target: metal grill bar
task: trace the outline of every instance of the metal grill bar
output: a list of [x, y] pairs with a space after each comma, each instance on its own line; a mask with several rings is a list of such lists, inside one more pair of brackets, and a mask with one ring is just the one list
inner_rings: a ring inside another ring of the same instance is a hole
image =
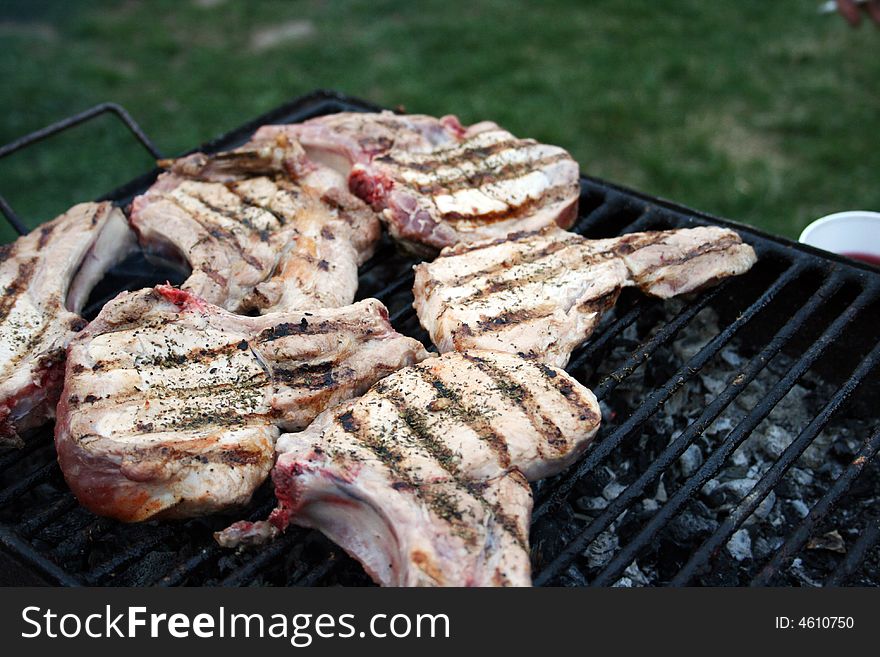
[[637, 319], [639, 315], [645, 311], [647, 304], [651, 302], [644, 297], [635, 302], [632, 307], [618, 318], [598, 336], [592, 339], [583, 347], [576, 351], [566, 367], [569, 372], [575, 372], [589, 362], [606, 348], [612, 339], [616, 338], [620, 334]]
[[392, 295], [413, 285], [414, 275], [411, 271], [409, 274], [401, 278], [374, 294], [372, 297], [384, 302]]
[[38, 468], [27, 475], [14, 484], [0, 492], [0, 507], [7, 505], [10, 501], [18, 497], [26, 492], [30, 489], [44, 482], [57, 472], [58, 465], [54, 460]]
[[10, 450], [0, 458], [0, 471], [5, 471], [13, 466], [17, 463], [24, 460], [32, 455], [42, 451], [49, 451], [51, 445], [37, 440], [30, 440], [20, 449]]
[[570, 230], [582, 234], [584, 229], [587, 227], [596, 210], [606, 203], [607, 197], [606, 191], [595, 187], [590, 187], [582, 184], [581, 187], [578, 210], [579, 215], [574, 224]]
[[295, 583], [299, 586], [313, 586], [322, 580], [338, 566], [340, 561], [332, 554]]
[[825, 586], [839, 586], [845, 583], [856, 571], [859, 565], [866, 557], [867, 553], [880, 539], [880, 516], [870, 519], [857, 540], [850, 548], [835, 570], [825, 582]]
[[[712, 476], [719, 471], [725, 461], [790, 390], [792, 386], [820, 356], [831, 342], [838, 338], [845, 328], [874, 298], [873, 291], [863, 290], [847, 309], [828, 327], [822, 335], [787, 372], [758, 404], [730, 433], [722, 444], [649, 521], [631, 541], [617, 554], [610, 561], [594, 580], [593, 586], [609, 585], [615, 581], [626, 568], [683, 506], [705, 483]], [[800, 312], [779, 332], [788, 334], [784, 342], [801, 326], [805, 318]], [[810, 302], [823, 298], [818, 293]], [[840, 280], [833, 276], [829, 281]], [[778, 332], [774, 342], [781, 336]]]
[[628, 200], [617, 194], [610, 194], [605, 197], [604, 203], [583, 220], [578, 222], [575, 227], [575, 231], [581, 234], [588, 235], [592, 229], [612, 219], [617, 223], [622, 220], [627, 222], [627, 218], [633, 216], [631, 204]]
[[2, 195], [0, 195], [0, 210], [19, 235], [24, 235], [29, 232], [27, 227]]
[[45, 574], [60, 585], [74, 587], [82, 585], [78, 578], [74, 577], [51, 561], [33, 550], [30, 545], [0, 523], [0, 545], [16, 555], [37, 571]]
[[618, 235], [621, 235], [636, 232], [642, 232], [649, 225], [651, 221], [656, 221], [657, 217], [650, 212], [650, 210], [645, 210], [638, 215], [634, 220], [620, 227], [618, 231]]
[[78, 503], [75, 497], [72, 493], [67, 493], [38, 513], [33, 515], [19, 525], [19, 534], [26, 536], [31, 535], [38, 531], [55, 520], [76, 507]]
[[125, 565], [141, 558], [158, 545], [167, 541], [172, 536], [172, 529], [168, 527], [164, 527], [143, 538], [123, 552], [119, 552], [115, 556], [91, 570], [85, 578], [85, 582], [90, 585], [96, 584], [106, 577], [113, 574], [116, 570]]
[[748, 518], [828, 423], [832, 417], [877, 364], [880, 359], [880, 343], [878, 343], [849, 379], [837, 391], [817, 416], [805, 427], [794, 441], [787, 447], [779, 458], [747, 494], [736, 508], [719, 526], [715, 531], [693, 554], [690, 559], [672, 581], [672, 585], [681, 586], [686, 585], [717, 550], [723, 546], [741, 524]]
[[220, 549], [216, 543], [211, 543], [209, 546], [201, 550], [196, 554], [178, 565], [159, 579], [156, 583], [159, 586], [166, 587], [177, 586], [182, 584], [200, 567], [216, 557], [220, 553]]
[[400, 310], [389, 316], [389, 320], [392, 325], [397, 326], [403, 321], [412, 317], [415, 315], [415, 309], [411, 306], [407, 305], [400, 309]]
[[797, 264], [790, 267], [745, 311], [723, 331], [708, 343], [670, 378], [664, 386], [656, 390], [647, 398], [642, 406], [622, 425], [599, 443], [567, 474], [563, 474], [561, 483], [555, 485], [553, 493], [535, 509], [534, 517], [538, 518], [562, 504], [578, 480], [594, 469], [603, 461], [633, 432], [658, 410], [675, 392], [713, 357], [718, 353], [721, 349], [736, 333], [743, 326], [772, 301], [780, 291], [795, 280], [803, 272], [803, 265]]
[[276, 539], [270, 544], [262, 548], [260, 552], [246, 564], [227, 577], [221, 582], [221, 586], [239, 586], [246, 583], [258, 575], [260, 571], [272, 565], [274, 561], [290, 548], [292, 544], [302, 539], [305, 533], [297, 528], [289, 528], [286, 533]]
[[869, 461], [874, 458], [880, 449], [880, 429], [865, 442], [852, 461], [823, 497], [815, 505], [799, 527], [789, 537], [760, 572], [751, 582], [752, 586], [767, 585], [783, 566], [787, 565], [804, 545], [816, 527], [825, 517], [835, 504], [847, 491]]
[[106, 518], [93, 516], [93, 520], [81, 528], [57, 545], [51, 552], [54, 557], [59, 558], [70, 557], [79, 555], [90, 542], [105, 535], [114, 528], [115, 522]]

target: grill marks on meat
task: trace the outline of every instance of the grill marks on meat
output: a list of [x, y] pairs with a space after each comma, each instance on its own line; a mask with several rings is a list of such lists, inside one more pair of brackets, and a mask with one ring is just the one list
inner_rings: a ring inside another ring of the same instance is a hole
[[0, 446], [21, 446], [20, 432], [39, 425], [53, 417], [61, 386], [65, 348], [70, 340], [85, 324], [79, 313], [93, 287], [110, 267], [125, 257], [133, 247], [134, 241], [122, 213], [109, 203], [86, 203], [75, 206], [64, 214], [4, 248], [0, 264]]
[[217, 536], [222, 545], [251, 541], [285, 528], [289, 522], [319, 529], [362, 563], [373, 578], [382, 585], [475, 586], [530, 585], [528, 530], [532, 501], [528, 481], [555, 474], [578, 458], [594, 436], [601, 416], [594, 395], [562, 371], [511, 354], [473, 351], [447, 354], [401, 370], [376, 383], [363, 397], [326, 411], [302, 433], [282, 435], [278, 443], [279, 458], [273, 474], [280, 505], [268, 523], [239, 523]]
[[[390, 231], [400, 239], [426, 243], [435, 249], [462, 241], [469, 242], [502, 235], [517, 230], [531, 230], [555, 223], [567, 227], [574, 221], [579, 191], [578, 167], [569, 154], [560, 148], [536, 143], [532, 140], [517, 139], [502, 129], [490, 129], [465, 138], [457, 145], [431, 153], [395, 153], [375, 158], [369, 168], [352, 170], [353, 177], [384, 176], [394, 180], [394, 186], [383, 201]], [[423, 225], [430, 220], [437, 225], [427, 234]]]
[[415, 265], [414, 306], [421, 322], [440, 352], [478, 348], [520, 353], [559, 367], [566, 365], [572, 350], [590, 335], [603, 314], [614, 306], [622, 287], [636, 285], [645, 293], [664, 298], [697, 290], [724, 278], [746, 272], [755, 263], [755, 253], [735, 232], [717, 227], [709, 227], [629, 234], [615, 239], [589, 240], [553, 227], [531, 232], [515, 233], [505, 240], [490, 240], [445, 249], [434, 262]]
[[371, 256], [381, 231], [375, 213], [347, 191], [336, 174], [307, 160], [301, 147], [294, 142], [262, 142], [210, 156], [199, 153], [163, 164], [170, 168], [147, 193], [134, 200], [130, 220], [148, 250], [188, 262], [193, 272], [183, 287], [212, 303], [236, 312], [270, 312], [279, 310], [336, 307], [351, 303], [357, 290], [357, 266]]
[[389, 113], [373, 114], [340, 114], [314, 119], [298, 125], [264, 127], [256, 134], [265, 138], [285, 134], [300, 140], [312, 157], [326, 161], [349, 175], [349, 189], [381, 212], [392, 236], [417, 251], [428, 254], [448, 245], [502, 236], [514, 231], [534, 230], [553, 224], [568, 228], [576, 217], [579, 189], [578, 164], [561, 148], [518, 138], [488, 121], [464, 128], [455, 117], [397, 116]]
[[307, 312], [272, 313], [256, 318], [235, 316], [184, 291], [161, 285], [155, 289], [120, 295], [70, 344], [64, 390], [59, 405], [55, 439], [63, 474], [80, 502], [92, 511], [126, 521], [139, 521], [154, 517], [186, 517], [245, 503], [271, 469], [279, 428], [301, 430], [325, 408], [359, 394], [386, 373], [418, 361], [427, 355], [419, 343], [392, 330], [384, 306], [371, 299], [344, 308]]

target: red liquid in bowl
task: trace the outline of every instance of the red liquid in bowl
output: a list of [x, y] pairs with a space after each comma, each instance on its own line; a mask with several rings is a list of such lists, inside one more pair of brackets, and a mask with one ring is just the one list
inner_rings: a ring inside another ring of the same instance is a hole
[[867, 263], [875, 266], [880, 267], [880, 256], [868, 253], [854, 252], [842, 252], [840, 255]]

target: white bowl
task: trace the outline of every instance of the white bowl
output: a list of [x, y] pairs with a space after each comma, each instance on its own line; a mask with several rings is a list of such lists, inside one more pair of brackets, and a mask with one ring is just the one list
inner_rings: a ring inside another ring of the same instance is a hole
[[842, 255], [871, 262], [876, 265], [880, 260], [880, 212], [864, 211], [846, 211], [832, 214], [821, 218], [808, 225], [800, 235], [799, 242]]

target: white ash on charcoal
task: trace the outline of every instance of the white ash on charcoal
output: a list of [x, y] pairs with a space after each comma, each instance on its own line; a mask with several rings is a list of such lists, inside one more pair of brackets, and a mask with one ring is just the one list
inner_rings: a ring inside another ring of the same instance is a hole
[[727, 553], [737, 561], [742, 561], [753, 558], [751, 537], [746, 529], [741, 529], [733, 533], [726, 546]]
[[[662, 585], [672, 579], [695, 551], [746, 496], [833, 395], [839, 384], [828, 383], [812, 370], [799, 379], [766, 417], [638, 557], [616, 584], [622, 586]], [[739, 376], [763, 344], [742, 344], [735, 338], [677, 390], [663, 406], [601, 464], [576, 484], [569, 498], [570, 504], [557, 514], [538, 520], [532, 531], [536, 572], [575, 536], [602, 515], [610, 502], [622, 494], [706, 409]], [[876, 419], [859, 415], [845, 404], [769, 493], [721, 547], [691, 584], [718, 585], [746, 585], [763, 567], [852, 460]], [[776, 355], [702, 433], [695, 437], [676, 461], [592, 542], [557, 583], [571, 585], [590, 582], [689, 478], [694, 477], [740, 422], [767, 396], [800, 355], [783, 353]], [[859, 536], [872, 508], [880, 507], [880, 459], [875, 458], [792, 563], [771, 583], [782, 585], [819, 586], [829, 575]], [[712, 307], [702, 310], [670, 343], [661, 347], [609, 393], [602, 403], [604, 424], [596, 443], [609, 436], [683, 365], [724, 328]], [[646, 314], [615, 338], [606, 353], [597, 355], [598, 369], [575, 373], [593, 387], [623, 364], [632, 351], [683, 307], [675, 301], [649, 307]], [[854, 583], [880, 585], [879, 548], [874, 547]], [[536, 498], [554, 482], [537, 485]]]
[[627, 568], [623, 576], [613, 585], [616, 587], [623, 587], [630, 588], [638, 586], [647, 586], [652, 582], [647, 575], [639, 568], [637, 562], [632, 562]]

